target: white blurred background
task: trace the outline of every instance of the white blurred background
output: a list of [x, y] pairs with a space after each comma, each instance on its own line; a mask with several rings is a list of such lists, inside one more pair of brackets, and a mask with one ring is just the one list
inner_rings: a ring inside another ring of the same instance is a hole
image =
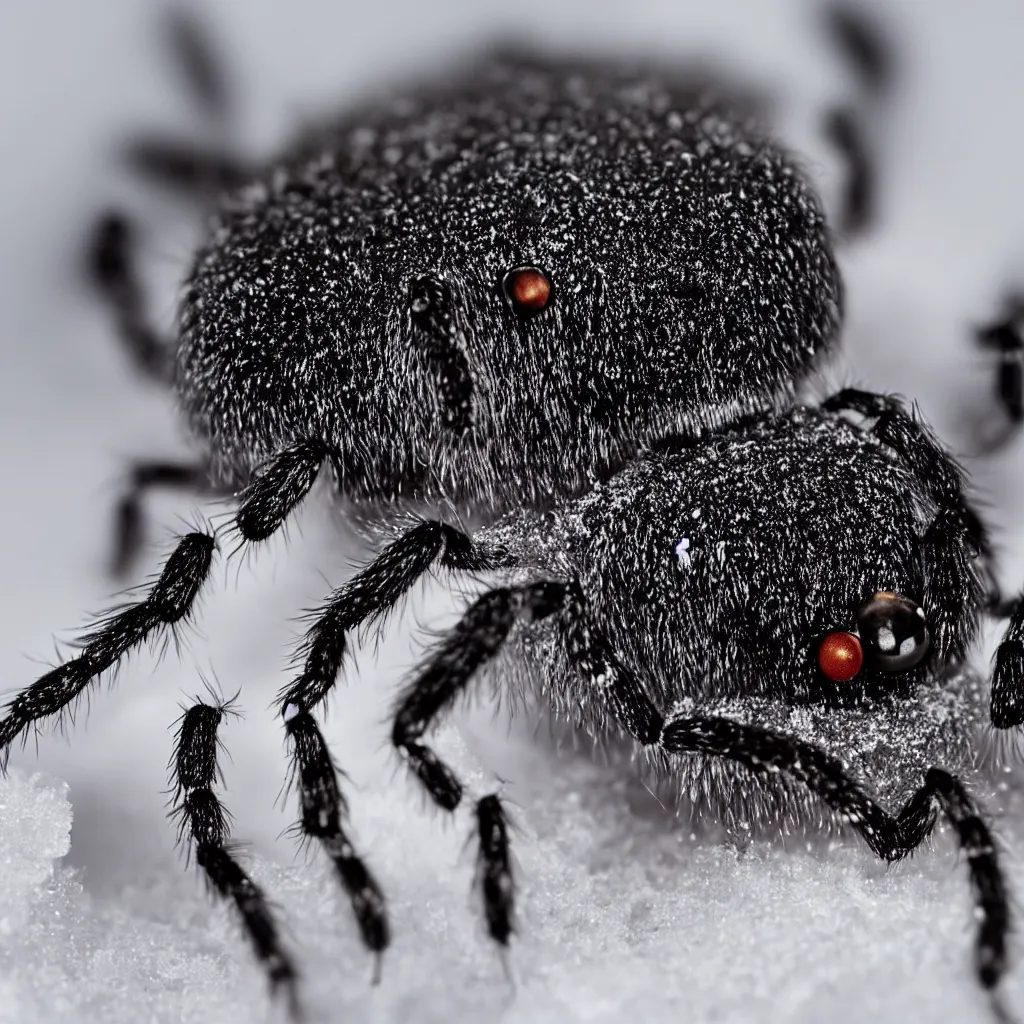
[[[294, 802], [279, 799], [285, 767], [280, 729], [268, 705], [283, 679], [297, 614], [345, 579], [360, 552], [314, 501], [289, 541], [214, 576], [196, 634], [182, 659], [132, 658], [112, 691], [101, 687], [67, 738], [48, 735], [11, 759], [17, 778], [37, 769], [67, 782], [75, 820], [65, 868], [22, 908], [39, 927], [16, 929], [0, 911], [0, 1021], [263, 1019], [272, 1013], [243, 939], [184, 867], [163, 807], [176, 704], [200, 691], [200, 670], [240, 694], [246, 720], [225, 726], [227, 799], [257, 872], [285, 914], [313, 1020], [754, 1020], [985, 1020], [970, 968], [971, 927], [967, 880], [948, 837], [899, 870], [882, 870], [855, 842], [809, 850], [757, 844], [742, 852], [697, 838], [618, 772], [589, 766], [481, 713], [461, 717], [441, 742], [482, 787], [500, 773], [517, 805], [523, 909], [510, 986], [481, 932], [464, 841], [469, 818], [448, 826], [425, 806], [385, 752], [388, 697], [415, 659], [415, 623], [445, 623], [459, 602], [434, 585], [419, 597], [333, 700], [327, 737], [346, 772], [358, 840], [391, 897], [396, 940], [377, 991], [347, 910], [316, 857], [307, 868], [281, 833], [295, 817]], [[113, 504], [130, 461], [188, 454], [170, 396], [136, 381], [100, 305], [80, 279], [81, 243], [98, 208], [122, 203], [142, 218], [154, 315], [167, 326], [198, 222], [187, 206], [141, 188], [116, 164], [117, 147], [137, 129], [199, 130], [199, 121], [161, 47], [161, 5], [140, 0], [9, 0], [0, 7], [0, 303], [1, 657], [3, 690], [28, 684], [90, 611], [101, 610], [117, 586], [109, 576]], [[971, 327], [992, 316], [1007, 285], [1024, 283], [1024, 62], [1019, 58], [1024, 9], [1016, 0], [899, 0], [870, 8], [891, 33], [900, 58], [894, 96], [877, 123], [883, 183], [879, 229], [841, 251], [848, 288], [846, 352], [831, 378], [913, 396], [955, 450], [970, 447], [965, 410], [990, 408], [990, 369], [971, 347]], [[238, 136], [253, 153], [271, 152], [297, 122], [415, 67], [443, 70], [451, 56], [514, 31], [553, 46], [711, 60], [776, 95], [783, 132], [831, 203], [840, 167], [816, 131], [822, 109], [850, 89], [849, 75], [822, 38], [819, 6], [794, 0], [635, 0], [630, 5], [591, 0], [350, 4], [325, 0], [213, 0], [202, 7], [243, 99]], [[1023, 447], [1019, 442], [969, 467], [1005, 555], [1002, 580], [1012, 590], [1024, 581]], [[155, 568], [194, 501], [168, 494], [147, 503], [154, 526], [141, 571]], [[1024, 826], [1010, 795], [1001, 823], [1018, 902], [1024, 883], [1016, 853]], [[1017, 943], [1008, 999], [1024, 1009], [1024, 943]], [[0, 877], [0, 899], [22, 883]]]

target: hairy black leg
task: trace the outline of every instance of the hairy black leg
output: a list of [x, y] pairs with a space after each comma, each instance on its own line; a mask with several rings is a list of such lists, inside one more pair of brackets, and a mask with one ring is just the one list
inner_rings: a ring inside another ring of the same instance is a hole
[[281, 691], [278, 702], [291, 744], [292, 770], [299, 787], [302, 814], [299, 827], [302, 835], [319, 841], [333, 861], [341, 881], [352, 902], [367, 947], [381, 953], [390, 939], [380, 889], [341, 831], [341, 821], [345, 808], [335, 764], [310, 711], [325, 700], [338, 677], [347, 647], [346, 634], [357, 626], [385, 615], [431, 567], [439, 556], [445, 568], [467, 571], [482, 570], [490, 565], [464, 533], [439, 522], [421, 522], [384, 550], [368, 567], [335, 592], [317, 613], [300, 649], [303, 665], [296, 679]]
[[185, 711], [179, 725], [172, 762], [172, 784], [175, 794], [172, 814], [179, 820], [179, 838], [187, 842], [212, 889], [233, 903], [258, 960], [267, 975], [272, 991], [285, 990], [293, 1015], [298, 1017], [297, 972], [282, 944], [270, 906], [260, 887], [251, 879], [232, 855], [230, 845], [229, 815], [213, 790], [220, 776], [217, 760], [218, 746], [217, 730], [225, 715], [233, 713], [230, 704], [210, 705], [199, 701]]
[[666, 721], [657, 746], [669, 753], [699, 752], [733, 760], [756, 772], [782, 773], [806, 786], [852, 825], [878, 856], [891, 862], [905, 858], [933, 831], [937, 807], [953, 827], [967, 861], [980, 923], [976, 943], [975, 966], [981, 986], [992, 990], [1004, 973], [1010, 914], [1006, 888], [990, 830], [960, 780], [940, 767], [928, 769], [923, 784], [894, 816], [871, 799], [848, 775], [840, 762], [814, 746], [760, 728], [709, 716], [685, 716]]
[[861, 95], [827, 111], [823, 120], [823, 131], [829, 142], [836, 148], [847, 169], [839, 225], [843, 234], [854, 235], [870, 228], [875, 219], [877, 203], [877, 160], [870, 139], [870, 125], [876, 114], [872, 109], [890, 90], [895, 62], [890, 48], [882, 33], [861, 8], [843, 4], [831, 4], [826, 9], [826, 27], [835, 47], [854, 73]]
[[[155, 634], [176, 627], [191, 614], [196, 599], [209, 574], [216, 543], [213, 534], [196, 531], [182, 537], [143, 600], [115, 609], [80, 640], [81, 653], [48, 672], [8, 702], [6, 717], [0, 720], [0, 757], [6, 758], [10, 743], [35, 723], [69, 707], [95, 677], [118, 664], [121, 658]], [[245, 540], [263, 540], [271, 535], [310, 490], [326, 452], [321, 444], [300, 442], [284, 450], [263, 469], [242, 493], [236, 524]]]
[[1024, 600], [1018, 599], [1012, 606], [1009, 625], [996, 652], [991, 694], [991, 722], [997, 728], [1006, 729], [1024, 724]]
[[673, 754], [700, 753], [732, 760], [755, 772], [781, 773], [806, 786], [854, 827], [876, 855], [889, 861], [901, 860], [918, 847], [934, 828], [937, 810], [941, 810], [956, 832], [967, 861], [980, 923], [976, 947], [976, 967], [980, 983], [991, 990], [1003, 974], [1010, 914], [1006, 890], [992, 835], [961, 782], [945, 770], [929, 768], [923, 783], [895, 816], [876, 803], [848, 774], [840, 761], [812, 744], [756, 726], [713, 715], [683, 713], [666, 717], [651, 702], [637, 678], [620, 663], [588, 617], [585, 602], [577, 587], [567, 587], [561, 621], [570, 659], [586, 683], [600, 690], [617, 721], [640, 743]]
[[122, 657], [160, 631], [173, 629], [190, 615], [197, 597], [209, 573], [215, 546], [214, 537], [201, 531], [183, 536], [143, 600], [116, 610], [82, 638], [80, 654], [51, 670], [18, 694], [6, 706], [6, 715], [0, 722], [0, 757], [5, 765], [11, 743], [41, 719], [64, 712], [97, 676], [116, 665]]
[[204, 464], [168, 462], [142, 462], [133, 466], [128, 477], [127, 487], [118, 502], [115, 513], [115, 534], [112, 572], [117, 576], [125, 577], [135, 564], [143, 542], [144, 527], [141, 500], [148, 491], [156, 487], [180, 489], [199, 494], [207, 494], [212, 492], [208, 469]]
[[490, 794], [479, 800], [476, 810], [479, 842], [477, 867], [488, 932], [501, 946], [507, 946], [513, 929], [515, 885], [511, 862], [507, 815], [497, 794]]
[[499, 651], [515, 621], [539, 619], [558, 611], [565, 588], [561, 583], [545, 582], [509, 588], [499, 588], [486, 593], [475, 602], [434, 653], [427, 665], [409, 685], [399, 700], [392, 733], [393, 743], [414, 775], [419, 779], [435, 802], [445, 810], [454, 810], [461, 800], [462, 788], [455, 776], [428, 747], [418, 742], [437, 716], [449, 708], [464, 691], [476, 670]]
[[389, 944], [390, 933], [383, 894], [375, 879], [357, 853], [342, 827], [342, 822], [347, 812], [347, 806], [338, 782], [338, 772], [325, 741], [308, 709], [299, 704], [292, 703], [285, 706], [283, 715], [290, 745], [290, 754], [295, 781], [299, 791], [302, 814], [297, 829], [303, 837], [317, 842], [332, 862], [340, 882], [348, 896], [365, 945], [379, 957]]
[[996, 396], [1012, 423], [1018, 426], [1024, 419], [1024, 343], [1024, 337], [1018, 324], [1010, 320], [985, 326], [977, 332], [977, 340], [980, 347], [996, 353], [999, 357], [996, 386]]
[[452, 527], [438, 522], [429, 521], [418, 524], [389, 546], [367, 567], [331, 595], [327, 602], [314, 613], [313, 624], [307, 632], [300, 649], [303, 665], [298, 677], [281, 692], [278, 702], [282, 708], [293, 703], [312, 709], [322, 702], [336, 682], [347, 648], [346, 634], [360, 625], [383, 617], [431, 567], [437, 559], [445, 569], [470, 572], [494, 568], [496, 564], [475, 548], [467, 535]]
[[170, 344], [154, 330], [147, 316], [145, 298], [137, 267], [136, 228], [124, 214], [112, 211], [101, 216], [96, 223], [87, 253], [87, 268], [90, 279], [110, 308], [119, 334], [126, 350], [138, 370], [146, 376], [163, 383], [170, 383], [172, 372], [172, 352]]
[[239, 507], [235, 517], [235, 525], [242, 539], [250, 544], [266, 540], [278, 530], [312, 488], [322, 466], [332, 455], [326, 443], [314, 440], [302, 440], [294, 443], [282, 449], [264, 463], [239, 496]]
[[[68, 709], [91, 681], [108, 669], [114, 668], [124, 656], [154, 635], [174, 629], [191, 614], [196, 599], [209, 574], [216, 543], [214, 535], [196, 531], [182, 537], [143, 600], [116, 609], [80, 640], [81, 653], [51, 670], [14, 697], [6, 707], [7, 714], [0, 722], [0, 763], [5, 764], [11, 743], [38, 721]], [[269, 537], [310, 490], [328, 450], [318, 442], [294, 443], [269, 461], [240, 495], [240, 506], [235, 523], [244, 540], [257, 541]]]
[[[951, 460], [925, 425], [907, 411], [904, 401], [894, 396], [847, 388], [828, 397], [821, 405], [827, 411], [851, 411], [876, 421], [872, 432], [902, 456], [915, 473], [927, 482], [938, 504], [946, 506], [954, 506], [963, 500], [963, 474], [957, 465]], [[978, 534], [978, 541], [988, 547], [982, 522], [975, 515], [969, 528]]]
[[[89, 278], [110, 307], [123, 342], [137, 368], [147, 376], [168, 384], [173, 376], [173, 346], [153, 328], [146, 310], [144, 293], [137, 267], [138, 259], [136, 229], [123, 212], [107, 212], [97, 219], [87, 253]], [[193, 193], [205, 194], [236, 186], [250, 175], [250, 169], [228, 149], [197, 145], [158, 136], [141, 137], [126, 149], [128, 163], [138, 172], [165, 185]], [[172, 54], [186, 84], [201, 109], [223, 129], [231, 96], [220, 63], [193, 13], [174, 7], [167, 18], [167, 36]]]
[[[477, 669], [498, 652], [516, 620], [536, 620], [550, 615], [561, 609], [565, 585], [547, 581], [521, 586], [491, 590], [475, 602], [434, 653], [426, 667], [411, 682], [399, 699], [392, 732], [393, 745], [433, 800], [442, 810], [453, 811], [460, 803], [464, 787], [449, 767], [421, 740], [428, 727], [464, 693]], [[480, 876], [489, 935], [500, 945], [506, 947], [513, 927], [514, 881], [511, 872], [507, 823], [497, 795], [481, 798], [476, 808], [480, 843]]]
[[902, 401], [892, 396], [876, 394], [855, 389], [845, 389], [826, 399], [822, 408], [831, 411], [848, 410], [876, 420], [871, 432], [900, 456], [917, 478], [928, 484], [937, 512], [922, 541], [923, 564], [927, 567], [924, 596], [933, 637], [948, 655], [958, 660], [966, 656], [970, 631], [963, 630], [964, 608], [976, 607], [983, 595], [969, 592], [979, 586], [984, 588], [987, 604], [998, 603], [998, 589], [994, 572], [992, 548], [984, 524], [966, 497], [963, 471], [947, 454], [925, 425], [907, 411]]
[[[116, 609], [80, 640], [81, 654], [52, 669], [12, 699], [7, 706], [7, 716], [0, 721], [0, 758], [5, 760], [11, 743], [38, 721], [68, 708], [94, 678], [116, 665], [127, 654], [156, 633], [175, 628], [191, 614], [196, 599], [209, 574], [216, 543], [213, 534], [196, 531], [182, 537], [144, 600]], [[322, 443], [304, 442], [291, 445], [269, 461], [242, 493], [236, 525], [244, 540], [263, 540], [271, 535], [310, 490], [327, 452]]]

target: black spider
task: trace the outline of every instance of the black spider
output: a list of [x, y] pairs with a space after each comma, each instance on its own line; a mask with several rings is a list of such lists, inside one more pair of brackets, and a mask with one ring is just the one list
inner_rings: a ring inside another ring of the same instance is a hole
[[[800, 819], [820, 800], [889, 861], [906, 856], [930, 833], [940, 809], [958, 834], [979, 904], [978, 979], [992, 990], [1003, 972], [1009, 905], [992, 837], [955, 771], [968, 764], [985, 692], [963, 665], [992, 589], [986, 533], [965, 499], [960, 469], [896, 399], [843, 391], [817, 410], [793, 403], [798, 387], [834, 348], [842, 310], [839, 278], [821, 206], [793, 160], [764, 133], [750, 110], [705, 82], [615, 64], [493, 55], [448, 81], [363, 108], [307, 134], [267, 166], [248, 168], [231, 155], [148, 139], [131, 150], [137, 166], [180, 187], [224, 190], [186, 281], [177, 340], [165, 343], [149, 326], [133, 262], [133, 225], [117, 214], [102, 220], [90, 265], [142, 370], [171, 382], [205, 453], [200, 466], [140, 465], [119, 513], [122, 567], [139, 541], [138, 494], [155, 483], [240, 490], [233, 527], [241, 543], [259, 543], [280, 528], [325, 466], [353, 517], [371, 525], [427, 512], [319, 610], [303, 644], [296, 675], [278, 697], [302, 808], [299, 829], [332, 859], [369, 950], [382, 953], [390, 938], [382, 891], [346, 836], [339, 775], [313, 715], [336, 685], [351, 629], [384, 615], [430, 567], [510, 577], [476, 601], [400, 699], [392, 741], [436, 803], [448, 811], [460, 804], [463, 786], [422, 740], [429, 726], [500, 651], [495, 686], [542, 694], [556, 714], [592, 733], [630, 737], [656, 774], [674, 779], [725, 818]], [[0, 726], [0, 750], [65, 708], [133, 648], [187, 620], [216, 555], [212, 532], [184, 535], [144, 600], [115, 611], [82, 640], [81, 651], [14, 697]], [[198, 703], [184, 713], [172, 766], [181, 829], [212, 886], [234, 902], [270, 981], [294, 994], [295, 974], [265, 899], [231, 854], [226, 814], [215, 793], [217, 728], [228, 707]], [[494, 794], [478, 798], [480, 878], [489, 934], [505, 946], [514, 926], [507, 814]], [[1008, 729], [1024, 720], [1024, 612], [1007, 604], [1011, 620], [992, 682], [992, 725]], [[870, 159], [856, 106], [833, 112], [829, 129], [851, 164], [844, 224], [862, 228], [871, 210]], [[218, 113], [228, 105], [216, 66], [186, 21], [175, 31], [198, 94]], [[833, 27], [870, 87], [888, 79], [886, 59], [861, 23], [839, 14]], [[844, 410], [873, 420], [870, 430], [845, 420]]]

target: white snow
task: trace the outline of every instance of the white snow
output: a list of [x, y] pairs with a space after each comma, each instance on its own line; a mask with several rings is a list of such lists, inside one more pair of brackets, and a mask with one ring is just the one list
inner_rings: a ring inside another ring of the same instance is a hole
[[[334, 696], [326, 735], [349, 780], [354, 836], [387, 892], [396, 936], [377, 988], [346, 904], [320, 858], [298, 856], [284, 830], [295, 817], [294, 799], [279, 798], [285, 770], [280, 724], [267, 706], [283, 680], [297, 614], [343, 580], [362, 553], [314, 502], [288, 540], [215, 574], [197, 629], [181, 658], [133, 657], [113, 688], [101, 687], [64, 737], [47, 734], [16, 755], [0, 790], [0, 1022], [234, 1021], [279, 1018], [230, 912], [212, 901], [174, 846], [174, 826], [165, 817], [168, 760], [178, 703], [201, 691], [200, 671], [240, 694], [245, 720], [224, 724], [226, 792], [247, 865], [276, 902], [302, 973], [309, 1021], [950, 1021], [989, 1019], [972, 974], [973, 919], [965, 866], [948, 834], [895, 870], [876, 863], [856, 841], [729, 845], [662, 810], [623, 766], [598, 766], [478, 707], [439, 732], [438, 747], [478, 793], [504, 783], [515, 810], [521, 917], [507, 978], [484, 935], [474, 896], [469, 811], [447, 823], [425, 803], [386, 748], [388, 704], [416, 657], [418, 626], [450, 623], [461, 601], [431, 584], [393, 621], [380, 648], [364, 644], [357, 673]], [[192, 235], [179, 205], [156, 201], [114, 169], [114, 146], [135, 126], [189, 131], [194, 123], [158, 47], [155, 5], [134, 0], [0, 4], [0, 115], [5, 141], [0, 193], [0, 417], [1, 540], [0, 671], [7, 691], [32, 681], [53, 647], [109, 599], [110, 510], [127, 461], [187, 451], [166, 396], [135, 383], [112, 339], [106, 316], [79, 282], [76, 255], [91, 215], [103, 202], [127, 201], [146, 218], [154, 307], [166, 323]], [[970, 327], [990, 314], [1004, 285], [1024, 280], [1022, 7], [1016, 2], [899, 1], [876, 8], [901, 31], [906, 59], [882, 143], [887, 166], [882, 231], [842, 253], [849, 291], [846, 363], [833, 378], [912, 395], [951, 444], [967, 447], [962, 410], [988, 403], [986, 368], [967, 346]], [[244, 137], [266, 148], [301, 114], [415, 66], [440, 66], [469, 39], [492, 38], [510, 21], [541, 30], [548, 41], [728, 58], [750, 78], [778, 86], [789, 137], [830, 196], [837, 166], [815, 133], [815, 116], [846, 84], [819, 42], [808, 5], [792, 2], [522, 0], [516, 5], [447, 0], [350, 6], [321, 0], [221, 0], [207, 5], [247, 96]], [[1024, 582], [1021, 443], [970, 467], [998, 531], [1006, 586]], [[1021, 770], [1005, 774], [995, 814], [1017, 907], [1023, 906]], [[156, 528], [145, 568], [155, 567], [192, 499], [171, 495], [150, 502]], [[1006, 1001], [1024, 1014], [1024, 944], [1015, 942]]]

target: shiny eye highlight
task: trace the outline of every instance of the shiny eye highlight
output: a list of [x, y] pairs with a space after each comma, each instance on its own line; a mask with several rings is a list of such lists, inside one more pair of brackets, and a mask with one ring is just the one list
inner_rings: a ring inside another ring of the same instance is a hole
[[858, 613], [858, 630], [866, 657], [874, 667], [886, 672], [905, 671], [919, 664], [930, 647], [930, 637], [923, 610], [912, 601], [898, 594], [883, 591], [877, 593], [861, 607]]
[[506, 274], [502, 282], [503, 290], [518, 315], [526, 317], [533, 316], [543, 311], [550, 302], [552, 291], [551, 282], [541, 270], [531, 266], [524, 266], [513, 269]]

